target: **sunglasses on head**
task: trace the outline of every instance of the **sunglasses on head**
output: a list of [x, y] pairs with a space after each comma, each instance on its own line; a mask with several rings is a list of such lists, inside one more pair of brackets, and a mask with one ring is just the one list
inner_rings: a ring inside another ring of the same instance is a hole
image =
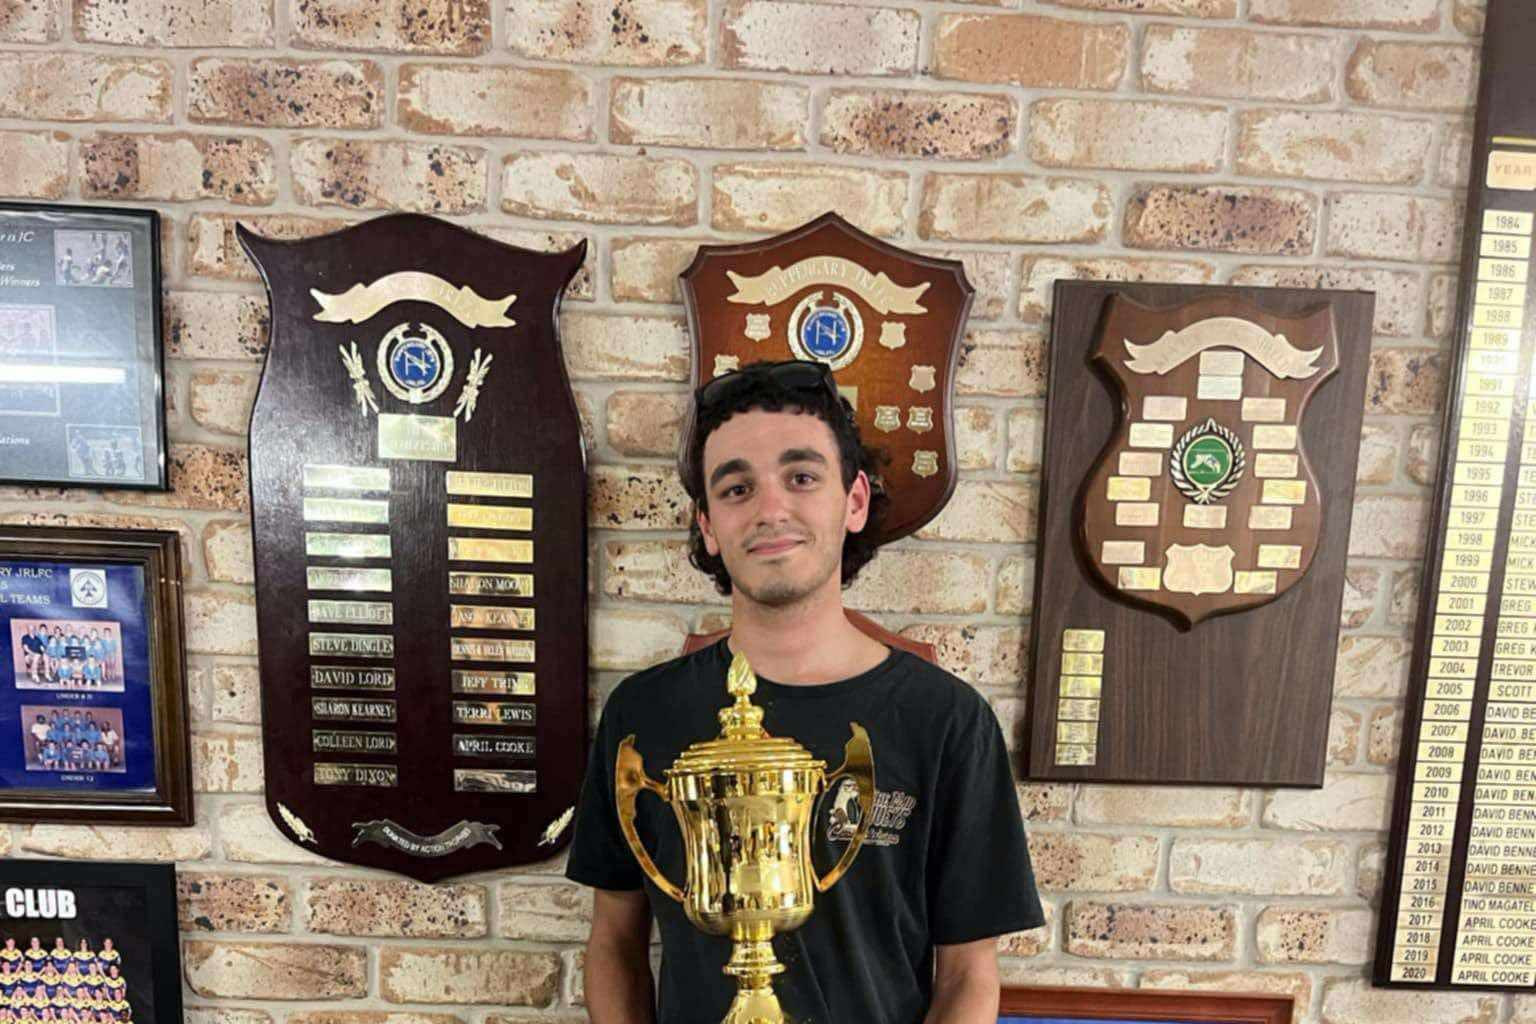
[[832, 372], [826, 364], [802, 360], [790, 360], [781, 362], [755, 363], [714, 378], [698, 389], [695, 398], [697, 410], [703, 411], [718, 405], [756, 383], [768, 381], [782, 390], [793, 392], [822, 393], [833, 399], [833, 408], [840, 408], [839, 394]]

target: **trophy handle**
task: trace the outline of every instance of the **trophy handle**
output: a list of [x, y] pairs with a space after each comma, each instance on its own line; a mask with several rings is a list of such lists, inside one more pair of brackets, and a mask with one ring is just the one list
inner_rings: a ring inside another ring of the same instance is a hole
[[862, 846], [872, 821], [872, 812], [875, 796], [875, 783], [874, 768], [869, 740], [866, 730], [857, 723], [850, 723], [852, 735], [846, 745], [844, 763], [834, 772], [826, 777], [823, 794], [832, 792], [832, 782], [843, 776], [853, 778], [857, 784], [859, 793], [860, 819], [853, 836], [838, 862], [827, 875], [816, 880], [817, 891], [826, 892], [845, 874]]
[[665, 877], [642, 845], [635, 826], [637, 796], [644, 789], [655, 794], [665, 802], [670, 803], [666, 787], [648, 777], [643, 766], [643, 759], [634, 746], [635, 735], [629, 735], [619, 745], [616, 765], [615, 790], [618, 817], [623, 835], [642, 869], [658, 889], [681, 904], [684, 898], [682, 891]]

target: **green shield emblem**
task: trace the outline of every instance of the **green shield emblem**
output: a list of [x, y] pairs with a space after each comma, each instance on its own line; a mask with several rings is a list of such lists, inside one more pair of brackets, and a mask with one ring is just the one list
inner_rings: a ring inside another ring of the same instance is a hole
[[1211, 504], [1228, 496], [1242, 477], [1246, 460], [1242, 445], [1235, 433], [1209, 419], [1186, 432], [1173, 447], [1169, 464], [1170, 475], [1179, 491], [1196, 504]]

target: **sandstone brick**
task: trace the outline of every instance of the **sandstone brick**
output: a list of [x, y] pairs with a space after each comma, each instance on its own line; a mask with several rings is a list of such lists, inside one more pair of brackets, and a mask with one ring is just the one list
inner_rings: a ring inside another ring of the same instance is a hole
[[1485, 27], [1487, 0], [1455, 0], [1452, 11], [1452, 21], [1457, 30], [1468, 36], [1479, 37], [1483, 35]]
[[588, 521], [591, 527], [600, 529], [671, 530], [687, 529], [691, 519], [691, 501], [683, 489], [676, 470], [670, 467], [602, 465], [589, 470], [589, 498]]
[[699, 245], [708, 243], [708, 239], [635, 236], [612, 239], [609, 244], [611, 266], [610, 291], [615, 301], [632, 301], [679, 304], [683, 301], [678, 276], [693, 259]]
[[1400, 709], [1393, 707], [1379, 707], [1372, 710], [1370, 718], [1367, 746], [1367, 759], [1371, 764], [1386, 767], [1394, 765], [1397, 759], [1401, 741], [1402, 721]]
[[912, 75], [918, 56], [920, 21], [917, 10], [822, 3], [782, 2], [778, 0], [730, 0], [722, 15], [719, 61], [722, 67], [833, 75]]
[[1386, 348], [1373, 350], [1371, 356], [1365, 409], [1370, 414], [1430, 415], [1438, 410], [1444, 393], [1443, 358], [1438, 351], [1419, 348]]
[[1069, 816], [1074, 788], [1070, 785], [1055, 783], [1016, 783], [1021, 815], [1024, 821], [1031, 824], [1039, 822], [1065, 822]]
[[314, 933], [348, 936], [428, 938], [479, 938], [488, 934], [487, 893], [481, 885], [428, 885], [400, 879], [312, 878], [306, 886], [307, 930]]
[[172, 115], [172, 68], [163, 58], [111, 57], [92, 53], [0, 51], [0, 117], [42, 121], [170, 122]]
[[[364, 1010], [318, 1010], [287, 1014], [285, 1024], [464, 1024], [463, 1018], [450, 1014], [414, 1012], [395, 1012]], [[548, 1024], [564, 1024], [556, 1019]], [[490, 1017], [488, 1024], [495, 1019]]]
[[187, 652], [234, 655], [255, 655], [257, 651], [255, 606], [253, 598], [247, 593], [189, 590], [184, 595], [185, 639]]
[[[1047, 167], [1084, 167], [1129, 170], [1153, 170], [1194, 172], [1214, 172], [1224, 163], [1228, 140], [1228, 113], [1224, 107], [1142, 101], [1054, 98], [1035, 102], [1030, 109], [1029, 155], [1035, 162]], [[1167, 144], [1172, 137], [1179, 140], [1177, 147]]]
[[[256, 269], [248, 259], [235, 236], [234, 229], [237, 221], [262, 237], [285, 240], [309, 237], [338, 230], [348, 225], [344, 220], [283, 214], [237, 217], [220, 214], [195, 214], [188, 224], [187, 268], [190, 273], [218, 278], [255, 281], [260, 279]], [[245, 323], [239, 322], [222, 328], [240, 327], [243, 339], [248, 336]], [[262, 321], [262, 348], [264, 352], [267, 323]], [[266, 300], [259, 300], [264, 313]]]
[[822, 101], [820, 143], [837, 152], [876, 157], [973, 160], [1002, 157], [1011, 151], [1019, 120], [1018, 107], [1013, 98], [997, 94], [868, 89], [832, 89]]
[[291, 923], [291, 900], [287, 882], [280, 877], [267, 875], [245, 875], [179, 872], [176, 878], [180, 927], [186, 930], [249, 932], [285, 932]]
[[230, 1006], [183, 1006], [183, 1024], [273, 1024], [273, 1017], [264, 1011]]
[[1496, 993], [1481, 994], [1378, 989], [1371, 987], [1367, 980], [1353, 978], [1329, 978], [1324, 981], [1320, 1017], [1321, 1024], [1367, 1024], [1384, 1019], [1412, 1021], [1416, 1024], [1491, 1024], [1498, 1019], [1500, 999]]
[[211, 715], [214, 721], [247, 724], [260, 723], [260, 679], [256, 665], [220, 663], [213, 666], [211, 674]]
[[242, 205], [269, 205], [277, 196], [276, 171], [270, 144], [259, 138], [178, 134], [152, 135], [105, 133], [81, 141], [82, 194], [89, 198], [182, 200], [219, 199]]
[[1412, 642], [1402, 637], [1351, 634], [1340, 638], [1334, 683], [1336, 697], [1399, 699], [1406, 694]]
[[168, 291], [163, 302], [164, 323], [163, 332], [167, 356], [174, 358], [258, 361], [264, 356], [269, 328], [268, 307], [265, 297], [235, 293]]
[[673, 658], [680, 652], [688, 631], [683, 620], [669, 613], [597, 606], [591, 613], [591, 647], [588, 658], [592, 668], [603, 670], [635, 671]]
[[1358, 628], [1368, 621], [1375, 609], [1377, 596], [1380, 590], [1381, 571], [1368, 567], [1350, 567], [1346, 569], [1344, 594], [1341, 607], [1341, 627], [1348, 629]]
[[189, 828], [153, 828], [137, 826], [32, 825], [25, 831], [18, 845], [25, 852], [83, 860], [122, 859], [154, 861], [192, 861], [206, 859], [211, 853], [211, 838], [207, 828], [196, 826]]
[[365, 947], [301, 943], [220, 942], [189, 940], [183, 944], [183, 963], [187, 983], [195, 994], [207, 997], [256, 998], [272, 1000], [322, 999], [360, 997], [367, 993], [367, 952]]
[[1368, 424], [1363, 427], [1356, 480], [1360, 484], [1384, 485], [1394, 480], [1398, 458], [1399, 440], [1396, 428], [1392, 426], [1380, 426]]
[[1020, 174], [961, 174], [931, 173], [925, 180], [919, 223], [920, 237], [970, 241], [1028, 243], [1097, 242], [1106, 237], [1114, 202], [1106, 185], [1084, 179], [1046, 178]]
[[386, 1002], [409, 1002], [548, 1006], [556, 996], [560, 980], [561, 960], [555, 953], [506, 950], [498, 951], [452, 948], [391, 946], [379, 950], [380, 991]]
[[1321, 789], [1270, 791], [1266, 796], [1262, 819], [1265, 827], [1303, 831], [1355, 831], [1386, 830], [1393, 777], [1383, 774], [1345, 773], [1328, 773]]
[[1358, 760], [1362, 719], [1358, 712], [1350, 708], [1334, 707], [1330, 713], [1325, 763], [1328, 768], [1350, 767]]
[[1049, 318], [1055, 282], [1059, 280], [1079, 280], [1204, 284], [1212, 282], [1214, 271], [1213, 265], [1200, 261], [1191, 261], [1110, 257], [1075, 257], [1048, 255], [1027, 255], [1022, 258], [1018, 316], [1027, 323], [1039, 323]]
[[913, 614], [978, 614], [985, 609], [990, 589], [986, 559], [969, 553], [886, 549], [863, 569], [855, 582], [845, 593], [845, 606], [866, 612], [895, 612]]
[[809, 90], [800, 85], [736, 79], [680, 78], [616, 78], [611, 84], [609, 139], [616, 144], [679, 146], [720, 149], [804, 150], [809, 119]]
[[443, 215], [484, 209], [487, 193], [487, 161], [484, 149], [443, 144], [345, 139], [302, 139], [293, 143], [289, 157], [296, 198], [309, 205], [331, 205], [370, 210], [400, 210]]
[[1045, 2], [1065, 7], [1133, 14], [1159, 14], [1205, 18], [1229, 19], [1236, 17], [1237, 7], [1236, 0], [1043, 0]]
[[248, 431], [250, 414], [259, 379], [257, 374], [223, 370], [197, 371], [189, 380], [190, 399], [189, 410], [194, 422], [208, 430], [220, 433], [244, 436]]
[[1419, 608], [1420, 596], [1421, 566], [1393, 573], [1387, 618], [1389, 624], [1399, 626], [1411, 627], [1415, 624]]
[[[591, 925], [592, 890], [576, 884], [537, 884], [508, 881], [498, 885], [498, 934], [504, 938], [550, 942], [585, 943]], [[673, 647], [673, 657], [679, 648]]]
[[[496, 1014], [488, 1015], [485, 1019], [485, 1024], [588, 1024], [590, 1019], [585, 1012], [573, 1012], [553, 1015], [542, 1012], [530, 1012], [528, 1013]], [[569, 998], [573, 1005], [582, 1005], [573, 998]]]
[[1458, 125], [1447, 128], [1437, 164], [1435, 183], [1445, 187], [1463, 189], [1467, 187], [1470, 181], [1473, 146], [1472, 131], [1469, 125]]
[[1439, 341], [1447, 341], [1453, 331], [1457, 309], [1459, 279], [1452, 273], [1436, 273], [1431, 275], [1427, 297], [1424, 330], [1427, 335]]
[[573, 71], [460, 64], [407, 63], [401, 67], [396, 112], [397, 123], [408, 132], [455, 135], [500, 135], [590, 142], [594, 134], [593, 89], [587, 79]]
[[1069, 20], [1030, 14], [943, 14], [938, 21], [933, 46], [933, 74], [940, 78], [1025, 86], [1029, 88], [1111, 90], [1119, 85], [1127, 69], [1132, 39], [1127, 25]]
[[1175, 185], [1149, 184], [1135, 187], [1126, 204], [1124, 224], [1125, 242], [1133, 247], [1159, 249], [1189, 249], [1252, 254], [1303, 255], [1311, 253], [1316, 236], [1317, 201], [1305, 192], [1270, 187]]
[[1385, 184], [1409, 184], [1421, 180], [1433, 138], [1434, 126], [1426, 121], [1352, 112], [1312, 112], [1260, 109], [1240, 113], [1237, 147], [1237, 168], [1240, 173], [1259, 176], [1282, 176], [1312, 179], [1356, 181]]
[[1028, 651], [1027, 633], [1022, 628], [977, 625], [919, 624], [901, 629], [902, 636], [934, 645], [937, 662], [940, 666], [976, 686], [1013, 686], [1024, 678]]
[[1148, 27], [1141, 43], [1141, 85], [1147, 92], [1205, 96], [1249, 100], [1272, 100], [1290, 103], [1321, 103], [1333, 99], [1335, 41], [1321, 36], [1252, 31], [1229, 28], [1210, 28], [1155, 24]]
[[1248, 17], [1257, 23], [1268, 23], [1328, 27], [1387, 29], [1414, 32], [1433, 32], [1440, 27], [1439, 4], [1434, 0], [1251, 0]]
[[950, 500], [936, 518], [918, 530], [916, 536], [922, 539], [1000, 543], [1027, 543], [1036, 539], [1038, 490], [1034, 485], [998, 481], [960, 480]]
[[1235, 952], [1237, 907], [1175, 904], [1131, 904], [1073, 900], [1067, 907], [1065, 922], [1067, 952], [1079, 956], [1127, 959], [1230, 960]]
[[1001, 615], [1027, 615], [1032, 608], [1035, 584], [1036, 565], [1034, 555], [1006, 557], [999, 567], [995, 611]]
[[1055, 922], [1058, 915], [1055, 907], [1047, 900], [1042, 900], [1041, 906], [1045, 916], [1045, 923], [1038, 928], [1006, 934], [997, 938], [997, 952], [1000, 957], [1011, 958], [1026, 958], [1038, 956], [1051, 950], [1054, 946]]
[[1422, 498], [1393, 495], [1368, 495], [1357, 497], [1353, 513], [1349, 550], [1350, 556], [1407, 559], [1419, 558], [1422, 552], [1424, 540], [1423, 536], [1427, 512], [1426, 502]]
[[562, 346], [568, 370], [577, 379], [658, 380], [680, 381], [686, 378], [689, 362], [688, 345], [683, 324], [677, 318], [579, 313], [566, 313], [560, 319]]
[[724, 231], [783, 231], [797, 226], [833, 208], [856, 226], [874, 235], [893, 236], [903, 229], [909, 182], [905, 173], [824, 164], [733, 163], [715, 167], [712, 182], [712, 227]]
[[255, 125], [276, 128], [324, 127], [329, 130], [374, 128], [381, 126], [385, 111], [383, 73], [373, 61], [331, 59], [319, 60], [204, 58], [190, 63], [187, 86], [187, 116], [194, 122]]
[[76, 38], [88, 42], [143, 47], [270, 47], [273, 42], [273, 14], [270, 0], [247, 0], [231, 3], [206, 3], [194, 0], [75, 0], [73, 22]]
[[1372, 952], [1370, 943], [1375, 915], [1369, 911], [1314, 908], [1269, 907], [1258, 916], [1256, 940], [1258, 961], [1266, 963], [1326, 963], [1363, 964], [1369, 962]]
[[1086, 825], [1164, 826], [1195, 828], [1245, 828], [1252, 822], [1254, 805], [1252, 792], [1233, 788], [1134, 787], [1130, 786], [1096, 785], [1082, 789], [1075, 804], [1075, 822]]
[[0, 195], [40, 199], [59, 199], [66, 194], [69, 184], [69, 137], [61, 132], [3, 131], [0, 135], [0, 146], [9, 156], [0, 170]]
[[566, 970], [567, 978], [565, 985], [564, 997], [566, 1002], [574, 1006], [585, 1006], [584, 985], [585, 950], [575, 950], [568, 954], [567, 961], [569, 966]]
[[1142, 989], [1209, 992], [1258, 993], [1291, 996], [1295, 1002], [1294, 1020], [1300, 1023], [1310, 1005], [1312, 986], [1311, 978], [1303, 972], [1276, 972], [1253, 970], [1219, 970], [1156, 969], [1143, 972], [1138, 983]]
[[1009, 986], [1106, 988], [1129, 987], [1135, 983], [1130, 971], [1107, 968], [1094, 968], [1038, 964], [1032, 961], [1022, 962], [1003, 958], [999, 963], [1001, 983]]
[[1328, 254], [1358, 258], [1447, 263], [1457, 259], [1460, 246], [1461, 215], [1458, 207], [1443, 199], [1392, 194], [1358, 193], [1333, 193], [1328, 198], [1329, 223], [1326, 242]]
[[208, 793], [259, 793], [263, 791], [264, 777], [262, 742], [259, 736], [247, 733], [211, 732], [194, 734], [192, 744], [192, 763], [194, 791]]
[[1037, 882], [1047, 890], [1116, 892], [1143, 891], [1151, 889], [1156, 879], [1160, 848], [1157, 837], [1150, 835], [1111, 835], [1080, 832], [1062, 833], [1034, 830], [1028, 836], [1031, 860]]
[[289, 0], [289, 15], [295, 44], [310, 49], [377, 50], [395, 53], [475, 56], [487, 52], [491, 42], [490, 0], [378, 0], [362, 3], [355, 0]]
[[605, 409], [608, 443], [621, 454], [629, 456], [672, 455], [677, 451], [682, 421], [687, 411], [689, 398], [681, 393], [619, 390], [609, 394]]
[[1013, 329], [971, 330], [963, 337], [956, 376], [956, 393], [963, 395], [996, 395], [1006, 397], [1038, 397], [1044, 394], [1045, 380], [1048, 371], [1044, 338], [1035, 331]]
[[259, 803], [225, 803], [218, 808], [219, 821], [218, 828], [224, 858], [229, 861], [262, 864], [332, 864], [329, 860], [311, 852], [309, 848], [289, 841], [271, 822], [265, 807]]
[[221, 511], [247, 511], [249, 498], [246, 460], [243, 452], [200, 444], [173, 444], [167, 453], [171, 492], [114, 492], [113, 501], [119, 504], [148, 506], [158, 508]]
[[1291, 842], [1251, 839], [1178, 839], [1173, 841], [1169, 869], [1169, 888], [1174, 892], [1186, 894], [1230, 893], [1247, 895], [1328, 896], [1344, 894], [1353, 860], [1351, 850], [1343, 843], [1328, 841]]
[[1417, 312], [1422, 286], [1420, 276], [1414, 272], [1344, 266], [1272, 266], [1249, 265], [1238, 268], [1232, 275], [1231, 284], [1270, 287], [1292, 287], [1374, 291], [1376, 296], [1373, 332], [1392, 337], [1418, 336]]
[[1004, 315], [1011, 295], [1014, 264], [1012, 254], [1002, 251], [982, 251], [926, 246], [921, 249], [924, 255], [961, 261], [967, 279], [976, 291], [969, 317], [971, 321], [998, 319]]
[[617, 0], [611, 3], [599, 3], [594, 0], [533, 0], [506, 5], [508, 47], [514, 53], [527, 58], [586, 64], [643, 66], [676, 66], [702, 63], [705, 57], [707, 28], [707, 0]]
[[595, 153], [565, 153], [542, 151], [516, 154], [506, 157], [503, 164], [502, 211], [520, 216], [610, 223], [691, 225], [697, 220], [698, 173], [683, 159]]
[[1348, 64], [1346, 86], [1349, 97], [1357, 103], [1390, 108], [1455, 112], [1470, 109], [1475, 102], [1478, 78], [1478, 54], [1475, 46], [1413, 43], [1365, 39], [1357, 45]]
[[689, 565], [685, 542], [680, 541], [617, 541], [604, 544], [604, 565], [601, 580], [603, 593], [608, 596], [642, 601], [696, 604], [720, 604], [726, 600], [715, 591], [711, 579]]
[[0, 42], [23, 43], [50, 43], [60, 39], [60, 21], [62, 0], [11, 0], [0, 11]]
[[954, 410], [956, 462], [961, 470], [995, 469], [1000, 441], [1000, 420], [993, 409], [985, 407], [961, 407]]

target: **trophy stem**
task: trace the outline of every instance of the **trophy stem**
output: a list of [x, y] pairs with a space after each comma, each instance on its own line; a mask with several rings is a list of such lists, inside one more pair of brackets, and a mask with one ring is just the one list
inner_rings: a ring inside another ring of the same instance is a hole
[[734, 946], [731, 958], [722, 971], [738, 980], [738, 991], [722, 1024], [788, 1024], [771, 984], [772, 976], [786, 969], [778, 962], [772, 948], [773, 925], [769, 922], [759, 921], [738, 925], [733, 931]]

